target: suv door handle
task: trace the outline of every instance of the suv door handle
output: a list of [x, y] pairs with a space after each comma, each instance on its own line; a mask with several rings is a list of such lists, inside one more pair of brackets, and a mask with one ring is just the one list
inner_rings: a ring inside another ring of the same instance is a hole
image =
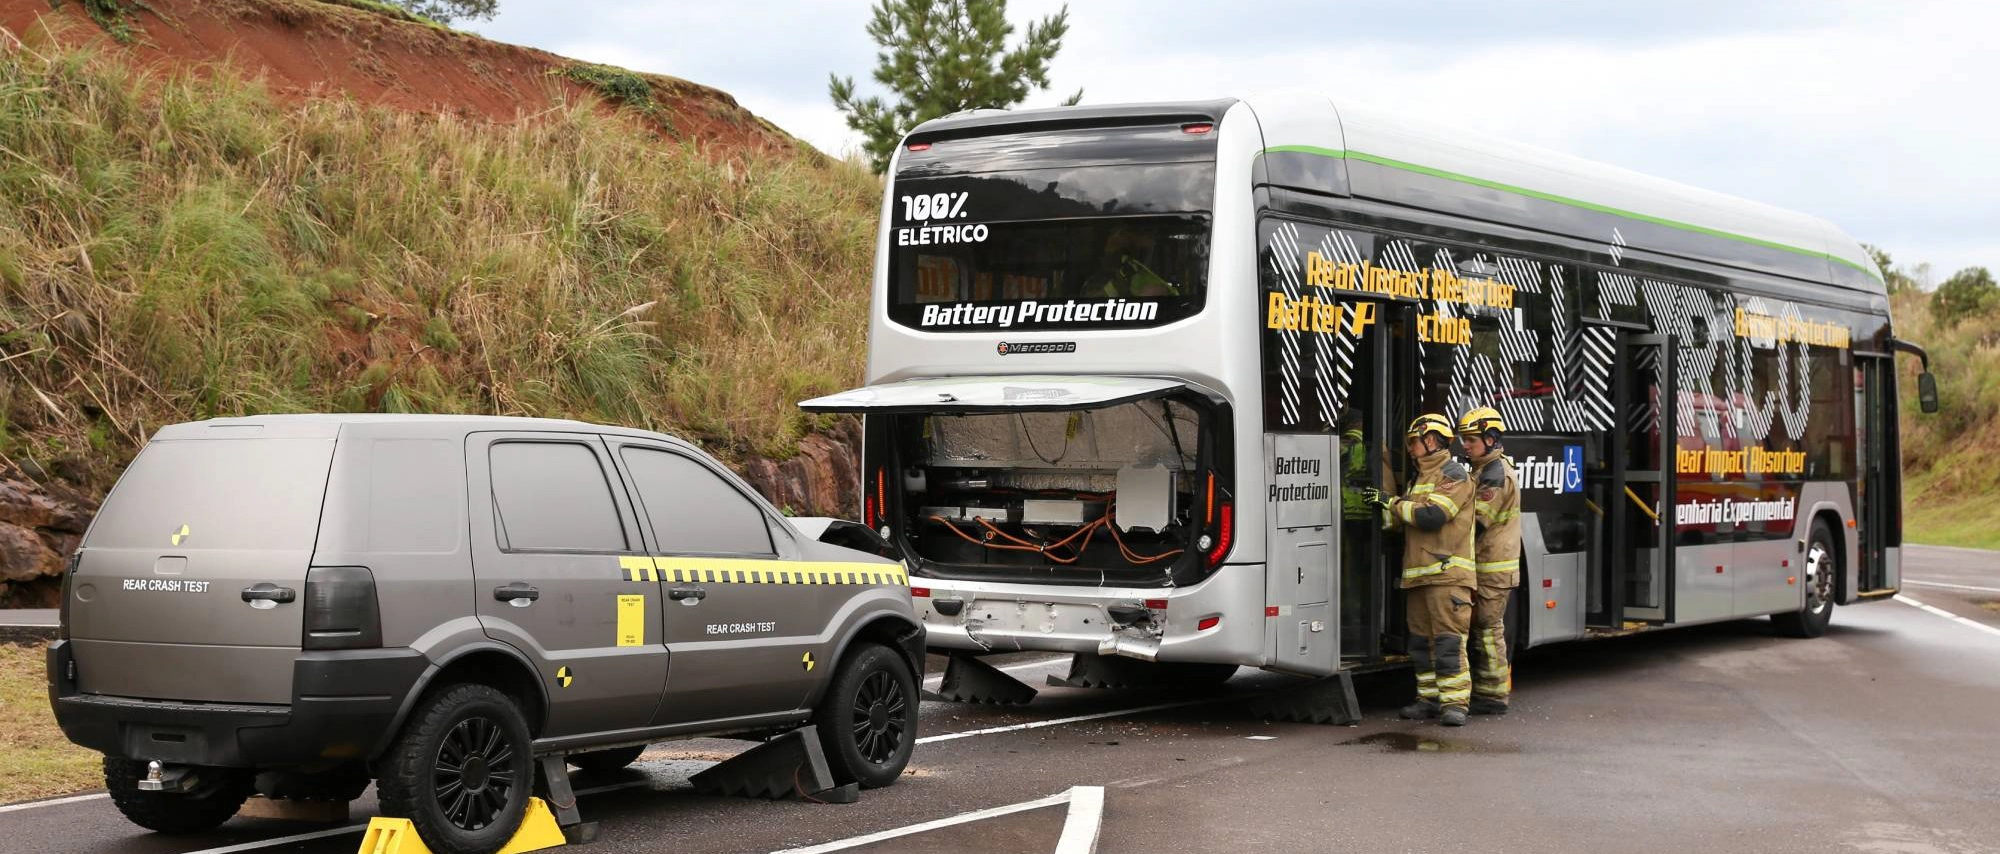
[[539, 589], [522, 582], [515, 582], [508, 585], [495, 588], [494, 593], [495, 599], [517, 607], [524, 607], [539, 598]]
[[245, 602], [265, 601], [277, 604], [292, 603], [296, 598], [295, 589], [279, 586], [267, 582], [256, 584], [241, 590], [241, 599]]
[[704, 599], [706, 595], [705, 587], [674, 587], [669, 590], [668, 594], [670, 599], [687, 603]]

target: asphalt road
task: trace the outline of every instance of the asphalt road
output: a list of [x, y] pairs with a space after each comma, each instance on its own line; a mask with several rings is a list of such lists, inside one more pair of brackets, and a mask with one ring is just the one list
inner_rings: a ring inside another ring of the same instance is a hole
[[[1100, 852], [1221, 851], [1849, 851], [1907, 854], [2000, 851], [2000, 729], [1992, 725], [2000, 688], [2000, 615], [1980, 603], [2000, 600], [2000, 554], [1913, 546], [1906, 554], [1904, 599], [1840, 609], [1826, 638], [1804, 641], [1776, 637], [1762, 619], [1535, 650], [1517, 669], [1517, 711], [1457, 730], [1395, 720], [1388, 696], [1367, 705], [1367, 720], [1352, 728], [1263, 723], [1242, 713], [1243, 698], [1285, 680], [1245, 670], [1221, 693], [1205, 697], [1048, 688], [1024, 710], [925, 702], [920, 711], [923, 741], [906, 778], [849, 806], [695, 796], [686, 776], [745, 743], [714, 740], [658, 745], [636, 769], [608, 777], [575, 779], [586, 818], [601, 823], [600, 851], [766, 852], [822, 846], [869, 834], [904, 833], [838, 850], [889, 852], [1051, 852], [1068, 825], [1089, 819], [1064, 797], [1074, 787], [1103, 787]], [[214, 833], [178, 839], [151, 836], [125, 823], [101, 796], [0, 809], [0, 848], [10, 852], [118, 852], [129, 854], [353, 851], [359, 830], [239, 818]], [[1030, 654], [1008, 660], [1016, 675], [1037, 683], [1063, 663]], [[355, 805], [358, 823], [374, 808], [366, 799]]]

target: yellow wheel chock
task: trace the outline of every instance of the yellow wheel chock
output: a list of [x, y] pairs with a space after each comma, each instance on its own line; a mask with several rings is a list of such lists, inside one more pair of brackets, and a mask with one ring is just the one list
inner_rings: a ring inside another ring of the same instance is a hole
[[[495, 854], [520, 854], [559, 847], [565, 844], [565, 838], [548, 806], [541, 798], [530, 797], [521, 825], [512, 838]], [[409, 819], [377, 817], [371, 820], [364, 834], [357, 854], [432, 854]]]

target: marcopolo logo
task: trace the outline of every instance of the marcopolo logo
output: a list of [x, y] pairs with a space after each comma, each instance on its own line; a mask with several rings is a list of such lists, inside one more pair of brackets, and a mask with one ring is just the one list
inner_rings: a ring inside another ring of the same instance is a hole
[[997, 344], [996, 351], [999, 356], [1026, 354], [1067, 354], [1076, 352], [1076, 341], [1042, 342], [1010, 342], [1002, 341]]
[[1560, 494], [1582, 493], [1583, 487], [1583, 455], [1581, 445], [1564, 445], [1559, 458], [1553, 455], [1545, 458], [1533, 454], [1520, 460], [1516, 463], [1516, 474], [1519, 486], [1524, 491], [1540, 490]]

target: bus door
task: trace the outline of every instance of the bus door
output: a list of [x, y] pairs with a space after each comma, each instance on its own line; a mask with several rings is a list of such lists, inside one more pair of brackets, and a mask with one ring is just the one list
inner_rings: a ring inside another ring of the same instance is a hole
[[[1415, 416], [1418, 398], [1415, 306], [1394, 301], [1357, 299], [1346, 303], [1349, 317], [1368, 318], [1356, 343], [1345, 421], [1359, 421], [1363, 438], [1357, 460], [1348, 429], [1341, 430], [1342, 489], [1347, 490], [1376, 489], [1385, 494], [1396, 494], [1405, 483], [1409, 463], [1401, 441], [1404, 429]], [[1403, 651], [1405, 630], [1400, 588], [1402, 537], [1383, 531], [1379, 513], [1365, 510], [1349, 514], [1343, 525], [1341, 559], [1341, 648], [1346, 657], [1369, 659]]]
[[1857, 355], [1857, 406], [1855, 412], [1858, 438], [1859, 472], [1856, 513], [1859, 520], [1860, 556], [1854, 585], [1842, 602], [1853, 602], [1856, 595], [1896, 588], [1900, 579], [1893, 578], [1885, 550], [1891, 543], [1897, 490], [1890, 489], [1897, 453], [1893, 440], [1896, 422], [1893, 357]]
[[1610, 398], [1613, 423], [1600, 442], [1593, 443], [1586, 478], [1587, 497], [1601, 526], [1591, 541], [1586, 618], [1588, 627], [1620, 629], [1629, 621], [1671, 623], [1673, 616], [1675, 452], [1678, 448], [1677, 364], [1672, 336], [1651, 335], [1622, 328], [1611, 330]]

